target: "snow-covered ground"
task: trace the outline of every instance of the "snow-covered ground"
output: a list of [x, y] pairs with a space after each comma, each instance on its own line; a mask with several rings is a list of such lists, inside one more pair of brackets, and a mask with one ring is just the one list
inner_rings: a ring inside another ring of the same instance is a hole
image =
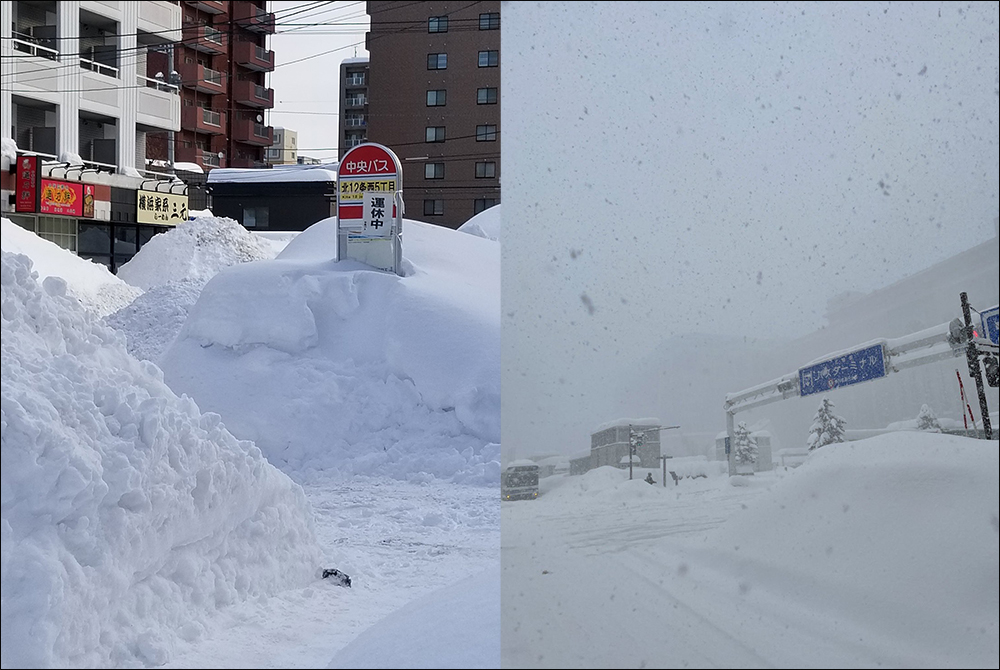
[[[630, 482], [628, 472], [604, 466], [581, 476], [544, 478], [536, 501], [502, 503], [502, 667], [997, 667], [999, 638], [998, 459], [996, 443], [939, 434], [906, 432], [822, 447], [799, 468], [731, 478], [721, 473], [662, 485], [660, 470], [639, 470]], [[648, 471], [656, 478], [655, 487], [642, 481]]]
[[[290, 239], [261, 240], [228, 220], [205, 217], [153, 238], [115, 278], [101, 266], [84, 261], [4, 221], [3, 287], [2, 496], [2, 666], [363, 667], [363, 659], [396, 667], [498, 667], [499, 656], [499, 243], [413, 221], [403, 221], [408, 277], [394, 277], [321, 253], [331, 221]], [[92, 296], [103, 286], [122, 287], [135, 299], [113, 310]], [[321, 578], [323, 568], [337, 568], [351, 577], [350, 589]], [[31, 272], [36, 257], [48, 280]]]

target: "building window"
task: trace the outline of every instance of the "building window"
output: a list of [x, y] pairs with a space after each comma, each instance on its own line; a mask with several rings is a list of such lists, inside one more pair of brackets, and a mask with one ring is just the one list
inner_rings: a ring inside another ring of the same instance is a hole
[[424, 216], [440, 216], [444, 214], [444, 201], [440, 199], [424, 199]]
[[479, 88], [477, 91], [477, 104], [481, 105], [488, 104], [497, 104], [498, 88]]
[[243, 208], [243, 225], [248, 228], [267, 228], [269, 224], [269, 214], [268, 207], [258, 207], [254, 208]]
[[492, 13], [481, 13], [479, 16], [479, 30], [499, 30], [500, 26], [500, 13], [490, 12]]
[[427, 90], [427, 106], [444, 106], [446, 103], [446, 90]]
[[499, 50], [491, 50], [487, 51], [478, 51], [478, 65], [480, 68], [485, 67], [497, 67], [499, 58]]
[[474, 213], [477, 214], [482, 212], [489, 208], [499, 204], [499, 199], [491, 198], [482, 198], [474, 200]]
[[476, 142], [487, 141], [496, 141], [497, 137], [497, 129], [496, 125], [477, 125], [476, 134]]
[[425, 166], [425, 179], [443, 179], [445, 175], [445, 163], [427, 163]]
[[427, 142], [445, 142], [445, 127], [441, 126], [442, 127], [426, 127], [425, 140]]
[[77, 252], [77, 220], [65, 217], [37, 216], [37, 231], [38, 236], [72, 252]]
[[428, 32], [433, 33], [448, 32], [448, 16], [438, 16], [436, 17], [429, 17], [428, 22]]
[[447, 65], [447, 53], [432, 53], [428, 54], [427, 63], [427, 70], [435, 70], [446, 69]]
[[492, 161], [485, 161], [483, 162], [477, 162], [475, 166], [475, 176], [477, 179], [486, 178], [496, 178], [496, 163]]

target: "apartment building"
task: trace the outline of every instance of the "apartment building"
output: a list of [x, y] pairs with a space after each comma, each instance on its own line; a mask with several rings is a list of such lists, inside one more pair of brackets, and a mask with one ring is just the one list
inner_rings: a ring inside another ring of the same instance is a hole
[[169, 175], [150, 170], [148, 149], [151, 140], [179, 131], [182, 118], [180, 88], [170, 69], [155, 63], [182, 39], [181, 8], [178, 2], [52, 1], [13, 0], [0, 3], [0, 120], [3, 141], [2, 215], [68, 249], [115, 269], [156, 233], [187, 218], [187, 195]]
[[266, 156], [267, 162], [272, 165], [289, 165], [298, 163], [298, 135], [296, 131], [280, 127], [273, 127], [273, 143], [271, 147], [267, 149]]
[[176, 134], [172, 148], [167, 137], [156, 149], [157, 158], [169, 162], [176, 161], [197, 164], [207, 171], [215, 167], [265, 167], [265, 152], [273, 144], [273, 130], [266, 123], [266, 112], [274, 106], [274, 91], [267, 87], [267, 74], [275, 68], [274, 52], [267, 49], [267, 37], [275, 32], [275, 15], [267, 10], [267, 2], [182, 1], [183, 40], [175, 45], [172, 52], [160, 54], [155, 60], [155, 66], [163, 71], [175, 69], [180, 88], [182, 130]]
[[342, 61], [340, 68], [340, 104], [338, 160], [350, 149], [367, 141], [369, 60], [367, 57], [354, 57]]
[[[344, 116], [362, 125], [341, 130], [346, 143], [341, 149], [341, 156], [353, 142], [370, 141], [390, 147], [402, 160], [406, 217], [456, 228], [474, 215], [500, 202], [500, 1], [488, 2], [367, 2], [371, 25], [365, 41], [368, 52], [367, 95], [359, 100], [358, 87], [341, 85]], [[361, 64], [348, 61], [342, 65], [342, 79], [357, 83]]]

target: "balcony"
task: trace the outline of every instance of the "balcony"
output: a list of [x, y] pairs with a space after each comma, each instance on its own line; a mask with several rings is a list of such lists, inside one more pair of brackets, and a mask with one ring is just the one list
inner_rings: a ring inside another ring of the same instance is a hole
[[199, 24], [188, 24], [183, 26], [183, 39], [186, 45], [198, 51], [215, 55], [225, 53], [226, 49], [225, 45], [226, 37], [224, 33], [210, 26]]
[[275, 31], [275, 18], [273, 13], [269, 13], [250, 2], [237, 2], [231, 4], [233, 17], [236, 23], [244, 28], [258, 33], [273, 34]]
[[197, 132], [218, 135], [225, 133], [226, 119], [226, 113], [214, 111], [210, 109], [192, 106], [188, 106], [183, 108], [181, 115], [182, 128], [190, 130], [194, 130]]
[[200, 166], [204, 169], [208, 169], [216, 167], [226, 167], [226, 162], [225, 158], [220, 158], [217, 152], [206, 151], [196, 147], [189, 147], [177, 146], [175, 149], [175, 161], [194, 163]]
[[274, 52], [266, 49], [250, 42], [238, 42], [234, 45], [233, 52], [233, 57], [236, 63], [242, 66], [252, 70], [269, 72], [274, 70]]
[[233, 82], [233, 89], [232, 98], [237, 103], [249, 106], [261, 108], [273, 108], [273, 89], [263, 87], [252, 81], [246, 80]]
[[179, 71], [181, 78], [181, 85], [186, 88], [214, 95], [225, 93], [225, 74], [211, 69], [197, 63], [179, 63]]
[[232, 122], [232, 136], [235, 141], [258, 146], [265, 146], [270, 147], [273, 143], [273, 131], [272, 127], [263, 125], [248, 119], [239, 119]]
[[186, 3], [202, 11], [213, 14], [220, 14], [226, 12], [225, 2], [219, 1], [195, 1]]
[[348, 95], [345, 100], [345, 108], [359, 108], [364, 107], [367, 103], [367, 99], [362, 95], [358, 95], [352, 96]]

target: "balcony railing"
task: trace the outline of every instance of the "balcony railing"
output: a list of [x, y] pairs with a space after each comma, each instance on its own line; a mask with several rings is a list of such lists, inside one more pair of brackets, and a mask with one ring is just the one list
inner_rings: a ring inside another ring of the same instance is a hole
[[362, 107], [367, 104], [367, 99], [363, 96], [356, 96], [352, 97], [346, 97], [345, 103], [347, 107]]
[[27, 34], [14, 31], [12, 35], [13, 48], [17, 51], [33, 56], [46, 58], [52, 60], [59, 60], [59, 51], [41, 44], [39, 39]]
[[210, 69], [198, 63], [180, 63], [178, 67], [181, 78], [181, 86], [210, 94], [220, 94], [225, 93], [225, 84], [224, 73]]
[[271, 146], [273, 143], [273, 128], [247, 119], [241, 119], [232, 121], [232, 136], [234, 140], [241, 142], [258, 146]]
[[273, 90], [259, 85], [252, 81], [248, 80], [241, 80], [233, 83], [233, 98], [238, 103], [250, 106], [264, 108], [273, 108]]
[[119, 74], [119, 68], [107, 65], [94, 61], [86, 59], [81, 57], [79, 60], [80, 66], [85, 69], [113, 78], [118, 78]]
[[364, 74], [359, 73], [355, 73], [348, 76], [345, 81], [347, 86], [365, 86], [365, 78]]
[[345, 120], [345, 127], [366, 127], [366, 121], [365, 117], [347, 117]]
[[268, 12], [261, 8], [250, 2], [238, 2], [231, 5], [235, 22], [245, 28], [252, 31], [271, 34], [275, 32], [275, 18], [273, 13]]
[[271, 51], [251, 42], [238, 42], [234, 45], [233, 54], [234, 60], [240, 65], [258, 71], [272, 71], [274, 68], [274, 53]]
[[225, 34], [217, 29], [207, 25], [191, 23], [183, 26], [183, 38], [186, 45], [196, 50], [212, 54], [221, 54], [225, 52]]
[[171, 84], [160, 79], [151, 78], [140, 75], [137, 75], [137, 84], [143, 86], [165, 92], [179, 94], [179, 88], [176, 84]]
[[191, 106], [187, 106], [182, 109], [181, 116], [181, 124], [183, 128], [197, 132], [215, 135], [225, 134], [226, 116], [224, 112], [215, 111], [209, 108]]

